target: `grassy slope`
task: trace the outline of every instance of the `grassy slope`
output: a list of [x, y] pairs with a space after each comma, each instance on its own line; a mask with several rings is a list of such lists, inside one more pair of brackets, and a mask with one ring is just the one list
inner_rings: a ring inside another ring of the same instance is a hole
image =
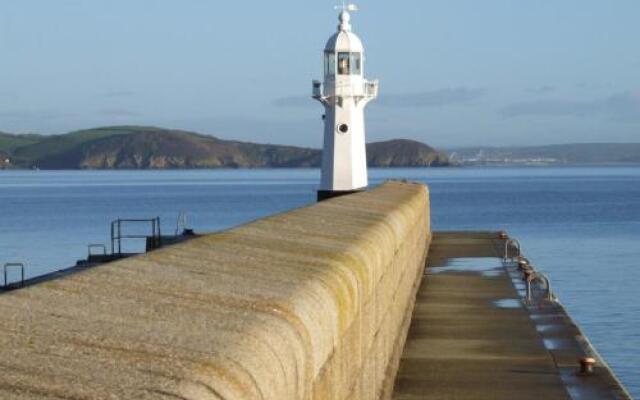
[[44, 139], [44, 136], [34, 135], [16, 135], [0, 132], [0, 151], [7, 154], [11, 154], [18, 148], [34, 144]]
[[78, 145], [102, 138], [115, 135], [127, 134], [141, 130], [153, 129], [154, 128], [134, 127], [109, 127], [107, 128], [101, 128], [77, 131], [62, 135], [56, 135], [44, 137], [44, 139], [32, 144], [17, 149], [14, 154], [17, 159], [24, 160], [35, 160], [60, 154], [71, 150]]

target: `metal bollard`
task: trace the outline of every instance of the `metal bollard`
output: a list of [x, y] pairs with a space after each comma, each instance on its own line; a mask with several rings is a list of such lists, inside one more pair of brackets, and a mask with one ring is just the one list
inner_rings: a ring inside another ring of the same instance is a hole
[[596, 363], [596, 362], [595, 358], [589, 357], [584, 357], [579, 360], [580, 366], [580, 374], [585, 375], [592, 375], [594, 372], [594, 367]]
[[529, 265], [530, 263], [528, 259], [524, 257], [520, 256], [518, 260], [518, 267], [521, 271], [522, 270], [526, 269]]

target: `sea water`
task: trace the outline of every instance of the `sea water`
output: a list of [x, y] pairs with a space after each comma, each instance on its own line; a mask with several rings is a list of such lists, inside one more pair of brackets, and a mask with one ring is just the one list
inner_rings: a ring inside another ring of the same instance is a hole
[[[538, 268], [548, 273], [561, 300], [614, 370], [636, 397], [640, 397], [640, 304], [637, 297], [640, 279], [640, 167], [565, 167], [394, 169], [370, 171], [372, 185], [394, 177], [429, 183], [431, 193], [434, 230], [506, 230], [523, 244], [524, 251]], [[19, 261], [27, 264], [27, 276], [38, 275], [75, 264], [76, 260], [87, 257], [87, 244], [104, 244], [110, 247], [110, 222], [119, 218], [161, 218], [162, 234], [172, 234], [176, 231], [178, 213], [187, 212], [189, 225], [197, 232], [219, 231], [265, 216], [314, 203], [319, 175], [317, 170], [202, 170], [198, 171], [78, 171], [72, 172], [0, 171], [0, 263]], [[125, 252], [143, 250], [144, 241], [129, 240], [124, 245]], [[129, 233], [147, 234], [149, 226], [142, 224], [127, 227]], [[17, 272], [11, 272], [9, 279], [18, 279]]]

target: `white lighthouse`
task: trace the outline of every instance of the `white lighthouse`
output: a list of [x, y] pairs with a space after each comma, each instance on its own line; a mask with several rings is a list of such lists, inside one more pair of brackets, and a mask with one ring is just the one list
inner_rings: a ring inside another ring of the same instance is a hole
[[313, 98], [321, 102], [325, 107], [324, 122], [324, 141], [322, 163], [321, 183], [318, 193], [318, 201], [363, 190], [368, 186], [365, 134], [364, 109], [369, 102], [378, 96], [378, 81], [369, 81], [364, 78], [364, 50], [361, 40], [352, 32], [349, 11], [355, 11], [357, 7], [350, 5], [342, 8], [339, 18], [338, 31], [327, 42], [324, 52], [324, 82], [313, 81]]

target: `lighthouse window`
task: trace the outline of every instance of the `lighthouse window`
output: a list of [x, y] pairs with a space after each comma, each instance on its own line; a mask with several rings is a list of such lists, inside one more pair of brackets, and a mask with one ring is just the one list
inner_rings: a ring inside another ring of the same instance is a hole
[[346, 52], [341, 52], [339, 53], [338, 54], [338, 74], [341, 75], [348, 75], [351, 73], [350, 66], [350, 53]]
[[325, 55], [325, 75], [330, 76], [334, 76], [336, 71], [336, 60], [335, 53], [331, 52], [326, 52]]
[[338, 75], [362, 75], [362, 57], [361, 53], [357, 53], [340, 52], [338, 55]]
[[361, 75], [362, 71], [361, 54], [362, 53], [351, 53], [351, 58], [350, 62], [351, 66], [351, 74], [354, 75]]

